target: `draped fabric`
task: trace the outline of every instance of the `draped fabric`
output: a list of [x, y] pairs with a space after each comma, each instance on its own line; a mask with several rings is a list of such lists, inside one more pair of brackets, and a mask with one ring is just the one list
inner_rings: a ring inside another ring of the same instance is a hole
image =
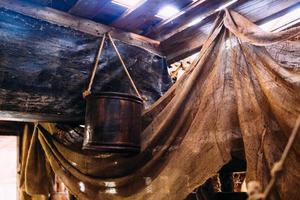
[[[224, 16], [218, 18], [207, 40], [203, 45], [199, 56], [184, 75], [170, 88], [168, 92], [149, 109], [144, 112], [143, 119], [145, 130], [141, 133], [142, 143], [142, 152], [134, 157], [126, 157], [118, 155], [89, 155], [85, 152], [77, 149], [73, 146], [60, 143], [53, 135], [57, 132], [55, 124], [38, 124], [32, 134], [27, 133], [31, 140], [30, 145], [24, 145], [28, 150], [27, 158], [23, 168], [24, 190], [28, 195], [42, 194], [47, 195], [48, 177], [50, 173], [47, 168], [48, 162], [53, 171], [61, 178], [71, 192], [79, 199], [106, 199], [110, 200], [119, 199], [182, 200], [197, 187], [201, 185], [210, 177], [217, 173], [225, 164], [229, 162], [235, 149], [240, 149], [244, 150], [247, 163], [247, 181], [256, 180], [261, 182], [264, 187], [270, 178], [270, 170], [272, 166], [280, 157], [296, 120], [300, 112], [300, 44], [299, 40], [288, 41], [300, 34], [300, 27], [277, 33], [267, 33], [234, 11], [226, 11]], [[272, 194], [272, 199], [297, 199], [300, 193], [297, 189], [300, 185], [299, 137], [288, 156], [283, 172], [276, 184]], [[236, 141], [243, 140], [243, 146]]]

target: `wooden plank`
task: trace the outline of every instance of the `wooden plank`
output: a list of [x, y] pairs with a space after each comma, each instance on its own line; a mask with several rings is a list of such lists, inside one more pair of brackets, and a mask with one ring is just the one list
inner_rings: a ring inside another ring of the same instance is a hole
[[159, 9], [164, 5], [171, 4], [179, 6], [187, 3], [191, 1], [187, 0], [163, 0], [165, 1], [157, 0], [147, 0], [146, 2], [133, 11], [118, 19], [111, 24], [112, 26], [116, 27], [130, 31], [138, 31], [141, 27], [146, 25], [144, 24], [148, 24], [154, 21], [155, 20], [155, 16]]
[[178, 34], [165, 41], [162, 42], [161, 45], [162, 50], [165, 52], [167, 61], [170, 64], [185, 58], [201, 50], [202, 45], [205, 41], [206, 40], [210, 30], [213, 25], [213, 21], [216, 16], [217, 15], [214, 15], [209, 18], [205, 19], [208, 21], [201, 27], [190, 27], [192, 28], [188, 30], [190, 31], [185, 31], [180, 34]]
[[119, 18], [115, 19], [117, 20], [113, 23], [116, 24], [121, 21], [124, 21], [126, 18], [127, 17], [132, 13], [139, 7], [145, 3], [147, 1], [145, 0], [142, 1], [138, 4], [132, 8], [128, 8]]
[[76, 2], [78, 0], [50, 0], [52, 1], [48, 0], [28, 0], [26, 1], [32, 3], [37, 4], [43, 6], [47, 6], [59, 9], [59, 10], [67, 12]]
[[145, 35], [155, 35], [155, 38], [159, 40], [164, 40], [173, 35], [176, 34], [176, 31], [179, 32], [186, 28], [186, 26], [194, 20], [194, 19], [199, 17], [204, 18], [209, 16], [215, 13], [217, 8], [224, 4], [229, 2], [230, 0], [223, 1], [215, 0], [209, 0], [211, 1], [203, 0], [198, 0], [200, 1], [196, 1], [185, 8], [179, 13], [173, 17], [162, 21], [150, 29]]
[[31, 17], [49, 22], [55, 24], [66, 27], [86, 33], [96, 36], [101, 36], [108, 31], [111, 32], [112, 37], [125, 43], [142, 48], [158, 55], [162, 55], [159, 46], [160, 42], [143, 36], [128, 32], [127, 32], [89, 20], [78, 17], [73, 16], [67, 13], [50, 8], [34, 5], [26, 2], [22, 2], [17, 0], [0, 0], [0, 8], [3, 8], [26, 15]]
[[197, 0], [193, 2], [180, 11], [179, 13], [170, 18], [163, 20], [152, 28], [154, 30], [152, 31], [160, 29], [164, 26], [171, 23], [173, 24], [176, 18], [177, 21], [177, 19], [185, 14], [189, 13], [194, 9], [196, 9], [205, 6], [204, 3], [208, 1], [206, 0]]
[[96, 22], [102, 23], [107, 25], [109, 24], [116, 19], [126, 11], [126, 8], [119, 5], [114, 4], [111, 0], [78, 0], [77, 2], [68, 12], [73, 15], [82, 17], [90, 19]]
[[78, 0], [76, 3], [68, 12], [71, 14], [82, 17], [91, 19], [97, 15], [101, 10], [105, 4], [106, 4], [111, 1], [109, 0]]
[[[167, 61], [170, 63], [177, 61], [194, 53], [200, 49], [203, 43], [207, 37], [210, 30], [212, 26], [215, 15], [211, 15], [211, 19], [207, 19], [198, 25], [193, 26], [187, 28], [182, 31], [177, 33], [169, 38], [161, 42], [161, 48], [167, 58]], [[259, 0], [249, 0], [237, 5], [233, 10], [238, 12], [253, 22], [257, 23], [264, 19], [269, 18], [279, 12], [297, 4], [300, 1], [294, 0], [288, 0], [284, 1], [278, 0], [267, 0], [263, 1]], [[273, 28], [276, 29], [276, 27]]]
[[[111, 25], [112, 26], [127, 30], [132, 30], [130, 31], [136, 30], [149, 19], [149, 16], [154, 16], [158, 9], [159, 9], [160, 5], [163, 2], [160, 0], [148, 0], [143, 4], [132, 12], [124, 15], [126, 16], [121, 16], [120, 18], [114, 21]], [[166, 0], [169, 1], [167, 2], [166, 3], [170, 2], [170, 0]]]
[[5, 121], [24, 122], [79, 122], [81, 123], [85, 120], [81, 117], [78, 117], [62, 115], [51, 114], [39, 113], [18, 112], [14, 111], [1, 111], [0, 109], [0, 121]]
[[[177, 19], [176, 23], [174, 23], [170, 26], [163, 27], [160, 29], [156, 30], [156, 33], [160, 33], [155, 37], [161, 41], [171, 37], [191, 27], [190, 23], [191, 23], [197, 18], [202, 18], [203, 20], [198, 26], [198, 28], [200, 24], [204, 24], [203, 21], [207, 18], [219, 12], [219, 8], [224, 5], [231, 2], [233, 3], [226, 8], [230, 8], [233, 6], [238, 4], [239, 3], [243, 2], [243, 0], [237, 0], [236, 2], [232, 2], [232, 0], [221, 1], [217, 1], [211, 0], [213, 1], [205, 2], [208, 4], [201, 6], [203, 5], [200, 5], [194, 9], [189, 12], [191, 13], [187, 13], [183, 16], [183, 20], [182, 18]], [[154, 33], [149, 33], [152, 34], [156, 34]]]

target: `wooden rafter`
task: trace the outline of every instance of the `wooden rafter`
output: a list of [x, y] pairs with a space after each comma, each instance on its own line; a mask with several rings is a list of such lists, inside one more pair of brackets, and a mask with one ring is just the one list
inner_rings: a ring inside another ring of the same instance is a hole
[[0, 8], [4, 8], [21, 14], [62, 26], [66, 27], [96, 36], [102, 36], [105, 32], [110, 32], [113, 38], [114, 38], [130, 45], [137, 46], [145, 49], [159, 55], [162, 55], [159, 48], [159, 41], [154, 40], [134, 33], [127, 32], [108, 26], [86, 19], [81, 18], [73, 16], [67, 13], [50, 8], [34, 5], [26, 2], [15, 0], [0, 0]]
[[[199, 50], [206, 39], [208, 33], [212, 26], [215, 17], [213, 14], [201, 23], [197, 25], [187, 28], [179, 32], [167, 39], [161, 42], [162, 51], [166, 54], [168, 62], [171, 63], [193, 54]], [[257, 23], [263, 20], [271, 17], [277, 13], [288, 8], [297, 4], [299, 2], [296, 0], [288, 0], [284, 1], [278, 0], [267, 0], [263, 1], [259, 0], [249, 0], [237, 5], [234, 10], [245, 16], [253, 22]], [[276, 27], [273, 28], [276, 29]]]

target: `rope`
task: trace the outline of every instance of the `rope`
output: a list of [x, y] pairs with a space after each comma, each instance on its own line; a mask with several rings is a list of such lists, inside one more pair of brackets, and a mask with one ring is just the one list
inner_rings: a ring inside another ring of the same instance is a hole
[[129, 73], [125, 64], [115, 44], [110, 34], [108, 32], [108, 36], [110, 40], [111, 41], [115, 51], [116, 51], [117, 54], [126, 73], [136, 93], [137, 93], [138, 97], [142, 99], [142, 98], [133, 80], [130, 75], [130, 73]]
[[278, 162], [274, 163], [274, 165], [271, 171], [271, 179], [265, 190], [263, 194], [264, 198], [267, 198], [271, 191], [273, 186], [275, 183], [277, 179], [278, 175], [279, 172], [282, 171], [283, 167], [289, 152], [290, 151], [295, 140], [300, 131], [300, 115], [299, 115], [294, 128], [291, 135], [290, 136], [287, 144], [282, 155], [280, 160]]
[[106, 37], [106, 35], [105, 33], [103, 37], [100, 45], [98, 51], [96, 58], [95, 64], [94, 64], [92, 73], [88, 87], [88, 89], [83, 92], [83, 96], [84, 98], [89, 95], [91, 94], [91, 90], [94, 79], [96, 74], [96, 70], [99, 62], [100, 61], [100, 57], [102, 53], [103, 48]]
[[271, 170], [271, 179], [267, 186], [266, 187], [263, 193], [257, 193], [247, 199], [249, 200], [265, 200], [269, 195], [278, 177], [279, 172], [283, 170], [283, 166], [285, 162], [289, 152], [290, 151], [295, 140], [297, 136], [297, 134], [300, 134], [300, 114], [299, 116], [294, 127], [292, 132], [290, 136], [286, 146], [279, 161], [275, 162]]
[[[106, 38], [106, 34], [105, 33], [100, 44], [96, 58], [95, 64], [94, 64], [92, 73], [88, 87], [88, 89], [83, 92], [83, 96], [84, 98], [89, 95], [91, 94], [91, 90], [94, 79], [96, 74], [96, 70], [100, 60], [100, 56], [101, 56], [104, 44]], [[140, 98], [144, 101], [135, 84], [120, 54], [110, 34], [108, 32], [107, 34], [108, 36], [113, 46], [113, 47], [117, 54], [119, 59], [121, 62], [122, 66], [124, 69], [133, 87], [139, 98]]]
[[[287, 144], [285, 148], [279, 161], [275, 162], [271, 170], [271, 179], [267, 186], [266, 187], [263, 193], [255, 194], [257, 195], [253, 197], [250, 199], [257, 200], [266, 199], [270, 193], [277, 179], [279, 172], [282, 171], [283, 167], [284, 164], [288, 154], [296, 138], [300, 131], [300, 115], [299, 115], [293, 130], [290, 136]], [[237, 39], [239, 45], [242, 51], [243, 56], [245, 59], [246, 61], [246, 56], [244, 55], [243, 48], [239, 39]], [[249, 64], [247, 63], [246, 63], [247, 65]]]

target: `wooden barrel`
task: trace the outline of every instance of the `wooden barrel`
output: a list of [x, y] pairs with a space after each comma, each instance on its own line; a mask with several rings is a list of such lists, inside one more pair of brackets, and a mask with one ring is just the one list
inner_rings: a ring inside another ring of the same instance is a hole
[[141, 99], [135, 96], [123, 93], [103, 92], [104, 93], [93, 94], [86, 97], [86, 108], [85, 125], [83, 149], [109, 153], [138, 153], [140, 150], [141, 117], [141, 115], [143, 108], [143, 103]]

